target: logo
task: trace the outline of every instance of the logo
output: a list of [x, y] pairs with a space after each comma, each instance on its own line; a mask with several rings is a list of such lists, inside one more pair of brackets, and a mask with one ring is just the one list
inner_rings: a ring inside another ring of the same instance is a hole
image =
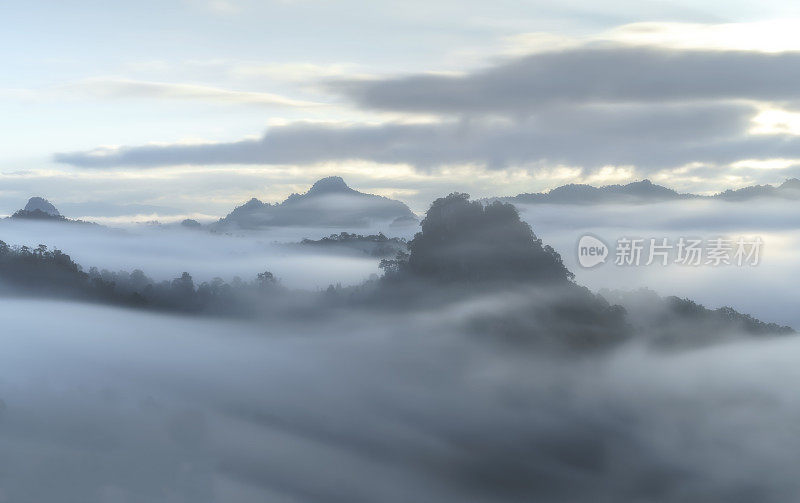
[[585, 268], [592, 268], [604, 262], [609, 254], [609, 250], [606, 244], [596, 237], [589, 235], [583, 235], [578, 242], [578, 261], [580, 265]]

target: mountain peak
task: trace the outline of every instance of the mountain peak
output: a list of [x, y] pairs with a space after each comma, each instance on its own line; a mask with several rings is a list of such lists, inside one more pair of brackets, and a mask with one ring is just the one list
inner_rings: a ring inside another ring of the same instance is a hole
[[796, 178], [789, 178], [783, 183], [778, 187], [781, 189], [792, 189], [796, 190], [800, 189], [800, 179]]
[[31, 197], [28, 201], [24, 209], [24, 211], [32, 212], [38, 210], [49, 215], [54, 216], [60, 216], [60, 214], [56, 207], [47, 200], [41, 197]]
[[361, 227], [367, 226], [371, 222], [392, 222], [399, 226], [417, 222], [415, 215], [404, 203], [382, 196], [359, 192], [350, 188], [339, 175], [319, 179], [307, 192], [302, 194], [294, 193], [282, 202], [271, 205], [254, 199], [236, 208], [229, 214], [210, 227], [219, 229], [229, 226], [241, 229], [257, 229], [281, 226], [316, 226]]
[[650, 179], [644, 179], [639, 181], [633, 182], [623, 186], [608, 186], [604, 188], [608, 189], [621, 190], [631, 195], [643, 197], [649, 197], [658, 196], [672, 198], [679, 195], [672, 189], [660, 185], [654, 184]]
[[323, 178], [314, 183], [307, 193], [308, 195], [317, 194], [344, 193], [351, 193], [356, 192], [348, 186], [342, 178], [338, 176], [332, 176]]

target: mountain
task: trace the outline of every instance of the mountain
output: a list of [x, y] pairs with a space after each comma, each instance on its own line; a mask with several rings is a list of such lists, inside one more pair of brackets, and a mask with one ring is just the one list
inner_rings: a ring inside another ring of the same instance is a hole
[[382, 290], [364, 293], [367, 302], [383, 299], [387, 305], [398, 306], [420, 303], [428, 308], [443, 300], [447, 302], [473, 295], [485, 296], [493, 292], [518, 290], [524, 302], [493, 302], [489, 309], [477, 308], [463, 315], [463, 330], [477, 334], [491, 334], [499, 340], [515, 344], [535, 344], [541, 348], [559, 346], [575, 349], [596, 349], [608, 347], [637, 335], [643, 336], [647, 342], [664, 349], [688, 348], [749, 336], [773, 336], [795, 334], [790, 327], [764, 322], [728, 307], [709, 309], [690, 300], [673, 297], [661, 298], [652, 291], [620, 292], [605, 291], [598, 295], [577, 283], [572, 272], [565, 266], [559, 253], [538, 238], [513, 205], [497, 201], [487, 204], [470, 201], [468, 195], [455, 193], [434, 201], [421, 224], [421, 229], [408, 244], [408, 253], [398, 254], [394, 260], [383, 260], [380, 265], [385, 274], [381, 282]]
[[360, 192], [349, 187], [342, 178], [334, 176], [318, 180], [305, 194], [291, 194], [283, 203], [273, 204], [265, 203], [255, 198], [236, 208], [232, 212], [211, 226], [213, 230], [245, 229], [257, 229], [278, 226], [363, 227], [377, 221], [416, 224], [417, 218], [404, 203], [384, 197]]
[[647, 179], [623, 185], [616, 184], [598, 187], [584, 184], [568, 184], [553, 189], [547, 192], [533, 193], [523, 193], [516, 196], [492, 198], [489, 200], [500, 200], [514, 203], [535, 204], [569, 204], [584, 205], [617, 203], [640, 204], [692, 199], [714, 199], [728, 201], [742, 201], [760, 198], [773, 198], [795, 200], [800, 199], [800, 180], [792, 177], [779, 186], [765, 185], [757, 185], [734, 190], [729, 190], [710, 196], [685, 193], [680, 193], [670, 188], [655, 184]]
[[58, 221], [66, 221], [67, 219], [61, 215], [57, 208], [46, 199], [39, 197], [31, 197], [24, 208], [14, 213], [10, 218], [19, 219], [43, 220]]
[[202, 229], [203, 225], [199, 222], [197, 220], [191, 219], [185, 219], [179, 224], [183, 227], [189, 229]]
[[692, 198], [697, 196], [679, 193], [666, 187], [654, 184], [649, 180], [644, 180], [623, 185], [616, 184], [599, 187], [583, 184], [569, 184], [555, 188], [545, 193], [523, 193], [513, 197], [497, 198], [508, 202], [527, 203], [572, 204], [638, 203], [658, 202]]
[[30, 212], [39, 211], [51, 216], [56, 217], [61, 216], [60, 212], [56, 209], [56, 207], [47, 200], [43, 198], [39, 197], [31, 197], [22, 211]]
[[715, 309], [710, 309], [689, 299], [672, 296], [662, 297], [650, 289], [643, 288], [634, 291], [602, 290], [598, 293], [609, 302], [623, 306], [628, 314], [628, 320], [635, 328], [637, 332], [645, 336], [654, 345], [665, 348], [704, 346], [716, 342], [735, 339], [742, 336], [760, 337], [790, 335], [797, 333], [790, 327], [761, 321], [747, 314], [743, 314], [728, 306]]
[[15, 212], [10, 218], [15, 219], [73, 223], [91, 225], [98, 225], [93, 223], [87, 222], [80, 220], [72, 220], [63, 216], [54, 205], [44, 198], [38, 197], [31, 197], [24, 208]]
[[712, 196], [715, 198], [730, 201], [742, 201], [763, 198], [774, 198], [794, 200], [800, 199], [800, 181], [796, 178], [787, 179], [781, 186], [763, 185], [750, 186], [735, 190], [727, 190]]

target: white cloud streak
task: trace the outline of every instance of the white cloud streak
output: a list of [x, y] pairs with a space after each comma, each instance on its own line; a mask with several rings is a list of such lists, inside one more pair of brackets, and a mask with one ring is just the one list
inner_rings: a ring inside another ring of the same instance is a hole
[[59, 88], [64, 92], [82, 94], [107, 99], [126, 99], [130, 98], [149, 99], [188, 100], [218, 103], [286, 107], [318, 107], [323, 104], [315, 102], [293, 99], [273, 93], [231, 90], [217, 87], [203, 85], [180, 83], [153, 82], [116, 78], [92, 78], [75, 83], [65, 85]]

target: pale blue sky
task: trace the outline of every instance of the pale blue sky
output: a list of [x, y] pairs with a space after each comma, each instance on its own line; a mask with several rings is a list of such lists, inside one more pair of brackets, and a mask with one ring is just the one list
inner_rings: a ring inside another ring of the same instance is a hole
[[[615, 183], [650, 177], [685, 190], [710, 191], [753, 183], [774, 183], [796, 174], [794, 147], [773, 148], [772, 138], [792, 142], [800, 132], [796, 111], [800, 98], [755, 82], [752, 89], [720, 90], [720, 99], [691, 89], [664, 112], [659, 94], [629, 98], [626, 79], [606, 80], [621, 90], [612, 97], [594, 96], [579, 107], [556, 98], [515, 95], [528, 115], [510, 114], [506, 108], [423, 110], [399, 99], [435, 103], [442, 88], [451, 96], [486, 71], [512, 84], [531, 68], [505, 74], [497, 69], [526, 55], [634, 44], [679, 53], [733, 49], [759, 55], [791, 55], [800, 48], [796, 38], [800, 6], [795, 2], [724, 2], [402, 1], [362, 2], [311, 0], [36, 1], [5, 0], [0, 6], [0, 118], [0, 215], [17, 209], [32, 195], [41, 195], [59, 203], [99, 202], [152, 204], [177, 208], [186, 214], [217, 216], [252, 196], [274, 202], [324, 176], [340, 173], [353, 187], [400, 198], [422, 211], [432, 198], [455, 189], [480, 196], [539, 190], [570, 182]], [[753, 126], [743, 131], [726, 129], [712, 138], [715, 148], [692, 158], [698, 147], [675, 139], [674, 124], [715, 116], [741, 118]], [[658, 162], [642, 162], [641, 151], [622, 156], [589, 146], [594, 143], [623, 144], [630, 138], [616, 137], [602, 127], [586, 128], [588, 114], [599, 124], [618, 124], [618, 131], [630, 131], [638, 116], [652, 117], [649, 148], [657, 152]], [[269, 144], [254, 157], [220, 157], [211, 163], [183, 157], [187, 145], [219, 144], [226, 153], [244, 140], [261, 138], [266, 132]], [[451, 74], [431, 90], [397, 76]], [[465, 94], [468, 103], [490, 100], [496, 82]], [[80, 156], [101, 149], [110, 156], [103, 166], [87, 166]], [[159, 159], [144, 167], [138, 147], [160, 145]], [[610, 70], [618, 76], [637, 71], [637, 59]], [[515, 141], [542, 142], [541, 156], [520, 147]], [[351, 89], [360, 82], [373, 83], [369, 99]], [[608, 107], [622, 102], [625, 114], [607, 115]], [[328, 159], [322, 140], [336, 142]], [[681, 117], [688, 105], [706, 107]], [[542, 123], [561, 128], [557, 138]], [[123, 163], [117, 149], [132, 152]], [[469, 132], [451, 133], [458, 123]], [[586, 80], [586, 72], [577, 67], [575, 75]], [[791, 84], [793, 73], [777, 77]], [[693, 70], [675, 67], [676, 76]], [[475, 146], [488, 136], [493, 142]]]

